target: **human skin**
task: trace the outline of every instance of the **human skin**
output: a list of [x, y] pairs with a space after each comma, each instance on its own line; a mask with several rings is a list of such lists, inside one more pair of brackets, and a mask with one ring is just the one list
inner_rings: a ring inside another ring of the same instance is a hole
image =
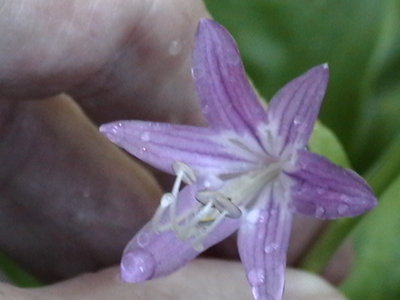
[[[252, 298], [242, 267], [239, 262], [234, 262], [198, 259], [186, 267], [167, 277], [154, 280], [139, 284], [124, 284], [119, 280], [117, 268], [105, 269], [98, 273], [81, 275], [73, 279], [43, 288], [32, 290], [25, 290], [7, 286], [0, 286], [0, 299], [49, 300], [57, 300], [94, 299], [98, 300], [119, 299], [128, 299], [143, 300], [150, 299], [179, 300], [224, 299], [247, 300]], [[283, 300], [345, 300], [338, 292], [317, 276], [294, 270], [288, 270], [286, 277], [287, 283]]]
[[[118, 119], [136, 119], [195, 124], [202, 123], [190, 73], [191, 46], [198, 19], [208, 15], [201, 0], [89, 0], [85, 1], [71, 0], [0, 0], [0, 165], [0, 248], [45, 281], [53, 281], [72, 277], [82, 272], [95, 270], [117, 263], [124, 245], [151, 216], [158, 204], [162, 189], [151, 171], [113, 146], [97, 132], [97, 124]], [[298, 221], [302, 226], [294, 226], [293, 240], [289, 254], [289, 263], [298, 260], [320, 229], [317, 222], [303, 219]], [[203, 278], [225, 266], [224, 262], [218, 262], [207, 269], [190, 266], [187, 270]], [[214, 249], [219, 256], [236, 257], [232, 239]], [[113, 270], [83, 277], [79, 282], [100, 282]], [[23, 293], [24, 297], [37, 296], [43, 289], [34, 292], [16, 289], [3, 285], [2, 289], [14, 293]], [[176, 284], [186, 278], [179, 273], [170, 279], [165, 279], [165, 286]], [[66, 282], [50, 287], [53, 291], [68, 287], [73, 291], [77, 285]], [[113, 281], [116, 285], [109, 285], [110, 289], [119, 288], [117, 281]], [[143, 289], [137, 285], [126, 289]], [[217, 288], [220, 282], [209, 282]]]

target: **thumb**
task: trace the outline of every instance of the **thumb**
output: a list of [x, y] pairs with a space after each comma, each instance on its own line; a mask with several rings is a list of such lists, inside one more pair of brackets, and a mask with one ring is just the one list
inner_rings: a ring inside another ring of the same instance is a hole
[[[119, 271], [117, 267], [107, 269], [97, 273], [82, 275], [73, 279], [50, 286], [33, 290], [25, 290], [13, 288], [8, 286], [0, 287], [0, 294], [9, 299], [15, 299], [18, 295], [20, 299], [40, 299], [44, 300], [51, 299], [89, 299], [103, 300], [114, 299], [148, 299], [185, 300], [190, 299], [194, 300], [201, 299], [231, 299], [246, 300], [251, 299], [251, 292], [240, 263], [217, 260], [198, 259], [170, 276], [138, 284], [132, 284], [122, 283], [119, 279]], [[314, 275], [301, 271], [288, 269], [286, 278], [287, 278], [284, 300], [344, 300], [345, 298], [335, 289], [322, 279]]]

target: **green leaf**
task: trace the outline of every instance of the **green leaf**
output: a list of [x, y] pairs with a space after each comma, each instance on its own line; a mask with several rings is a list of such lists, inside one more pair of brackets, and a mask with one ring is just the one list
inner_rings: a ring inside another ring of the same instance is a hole
[[[400, 123], [400, 79], [399, 81], [399, 85], [385, 91], [380, 94], [375, 96], [373, 104], [371, 102], [370, 109], [373, 110], [369, 118], [370, 124], [368, 128], [368, 134], [365, 134], [362, 144], [362, 149], [368, 149], [368, 151], [360, 151], [358, 159], [360, 165], [367, 161], [374, 161], [378, 157], [383, 154], [399, 133]], [[400, 157], [400, 152], [398, 152], [398, 156]]]
[[8, 256], [4, 253], [0, 251], [0, 272], [3, 272], [10, 281], [14, 284], [20, 287], [38, 287], [43, 285], [39, 280], [22, 268]]
[[349, 168], [350, 164], [344, 149], [337, 138], [331, 130], [324, 126], [321, 122], [317, 122], [314, 128], [312, 136], [309, 142], [309, 147], [311, 151], [319, 154], [324, 156], [328, 158], [335, 163], [341, 166]]
[[399, 70], [400, 62], [400, 0], [387, 0], [385, 7], [385, 14], [376, 46], [369, 63], [366, 74], [362, 81], [362, 100], [357, 123], [349, 150], [353, 156], [353, 162], [357, 169], [361, 171], [366, 170], [371, 162], [380, 155], [391, 139], [396, 135], [400, 122], [398, 115], [400, 107], [400, 74]]
[[342, 288], [346, 295], [351, 299], [357, 300], [361, 299], [366, 300], [395, 300], [399, 299], [400, 291], [400, 209], [400, 175], [382, 195], [381, 200], [377, 208], [366, 217], [357, 229], [355, 233], [356, 240], [355, 241], [356, 259], [353, 272], [345, 283]]

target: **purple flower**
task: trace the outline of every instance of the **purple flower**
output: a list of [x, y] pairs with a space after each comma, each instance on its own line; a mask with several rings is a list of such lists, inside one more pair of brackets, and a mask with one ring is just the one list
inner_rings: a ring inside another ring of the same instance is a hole
[[[122, 279], [129, 282], [138, 282], [169, 274], [193, 259], [201, 252], [225, 238], [238, 229], [238, 245], [241, 258], [255, 299], [282, 299], [287, 251], [293, 212], [324, 219], [357, 216], [376, 206], [376, 200], [371, 190], [364, 180], [353, 171], [339, 167], [323, 157], [307, 151], [306, 146], [312, 132], [328, 82], [328, 68], [326, 64], [315, 67], [289, 83], [275, 95], [266, 111], [246, 77], [237, 47], [233, 39], [225, 29], [214, 21], [202, 19], [199, 26], [194, 47], [192, 71], [203, 113], [208, 122], [209, 127], [198, 127], [139, 121], [118, 121], [101, 126], [100, 130], [112, 141], [140, 159], [159, 169], [177, 176], [172, 192], [164, 195], [152, 220], [139, 231], [126, 247], [121, 264]], [[182, 183], [186, 183], [185, 187], [180, 189]]]

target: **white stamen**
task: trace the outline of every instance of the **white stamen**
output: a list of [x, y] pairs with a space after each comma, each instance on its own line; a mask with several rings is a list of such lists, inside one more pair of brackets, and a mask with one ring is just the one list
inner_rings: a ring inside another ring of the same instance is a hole
[[209, 233], [215, 229], [222, 221], [226, 216], [226, 211], [225, 211], [216, 218], [215, 219], [211, 224], [207, 226], [205, 230], [198, 235], [192, 243], [193, 246], [196, 251], [203, 251], [204, 249], [203, 240], [207, 237]]
[[192, 244], [194, 249], [201, 252], [204, 249], [203, 242], [210, 232], [216, 228], [222, 221], [225, 217], [234, 218], [239, 218], [241, 215], [241, 211], [237, 206], [232, 203], [231, 199], [216, 191], [205, 190], [196, 194], [196, 199], [204, 206], [197, 211], [189, 222], [182, 224], [180, 228], [178, 228], [177, 233], [180, 238], [185, 240], [191, 238], [193, 238]]
[[175, 201], [175, 196], [174, 198], [173, 194], [169, 193], [165, 193], [162, 197], [160, 202], [160, 206], [164, 208], [165, 208], [171, 205], [172, 202]]
[[176, 162], [171, 166], [176, 175], [176, 177], [171, 193], [166, 193], [161, 199], [160, 207], [157, 210], [152, 222], [155, 232], [173, 230], [178, 238], [190, 242], [195, 250], [200, 251], [204, 250], [204, 241], [211, 232], [223, 221], [225, 217], [236, 219], [242, 217], [242, 212], [241, 208], [249, 207], [256, 208], [256, 203], [252, 203], [258, 198], [256, 196], [264, 185], [274, 180], [279, 176], [282, 166], [280, 161], [271, 160], [266, 167], [242, 174], [233, 174], [237, 175], [227, 179], [218, 178], [226, 182], [219, 187], [212, 186], [217, 190], [207, 189], [196, 193], [196, 200], [200, 203], [189, 209], [178, 213], [179, 200], [178, 196], [182, 183], [191, 184], [195, 183], [197, 179], [194, 170], [189, 166], [182, 162]]
[[199, 202], [205, 205], [210, 202], [212, 203], [216, 210], [217, 209], [221, 214], [225, 213], [226, 216], [230, 218], [239, 218], [241, 215], [241, 211], [237, 206], [233, 204], [230, 198], [226, 196], [221, 193], [214, 191], [207, 190], [197, 193], [196, 198]]
[[182, 162], [176, 161], [172, 166], [173, 169], [176, 175], [179, 176], [179, 174], [182, 174], [182, 180], [187, 184], [193, 184], [196, 180], [196, 176], [194, 170], [186, 164]]
[[270, 163], [269, 166], [261, 170], [257, 170], [252, 172], [249, 172], [239, 177], [235, 180], [231, 180], [218, 191], [227, 197], [233, 200], [234, 205], [242, 207], [247, 207], [250, 203], [249, 203], [263, 186], [269, 182], [273, 180], [279, 175], [280, 171], [280, 162]]
[[189, 222], [182, 226], [180, 230], [177, 233], [180, 238], [184, 240], [187, 239], [192, 236], [196, 233], [196, 227], [203, 218], [206, 218], [212, 208], [212, 204], [213, 203], [209, 202], [199, 210], [199, 211]]
[[152, 220], [152, 223], [153, 229], [155, 232], [159, 232], [161, 226], [160, 225], [160, 221], [166, 210], [172, 203], [176, 201], [175, 197], [170, 193], [167, 193], [163, 195], [160, 201], [160, 205], [157, 210]]
[[[192, 184], [196, 181], [196, 177], [193, 169], [192, 169], [186, 164], [182, 162], [176, 161], [172, 166], [173, 169], [176, 175], [177, 176], [172, 189], [172, 195], [177, 199], [180, 188], [182, 181], [188, 184]], [[178, 230], [178, 226], [176, 218], [176, 211], [177, 201], [173, 201], [170, 206], [170, 210], [169, 211], [172, 228], [176, 231]]]

